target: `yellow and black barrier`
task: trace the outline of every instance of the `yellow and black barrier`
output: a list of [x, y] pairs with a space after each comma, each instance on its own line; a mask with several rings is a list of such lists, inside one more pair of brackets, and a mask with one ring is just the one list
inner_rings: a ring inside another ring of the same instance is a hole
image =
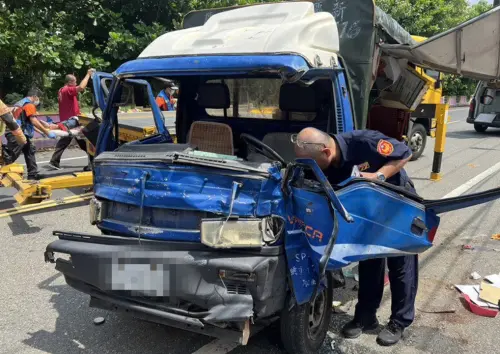
[[441, 171], [442, 159], [445, 147], [449, 108], [448, 104], [436, 104], [436, 109], [435, 113], [436, 121], [436, 126], [435, 141], [434, 154], [431, 174], [430, 179], [434, 181], [439, 181], [441, 178]]

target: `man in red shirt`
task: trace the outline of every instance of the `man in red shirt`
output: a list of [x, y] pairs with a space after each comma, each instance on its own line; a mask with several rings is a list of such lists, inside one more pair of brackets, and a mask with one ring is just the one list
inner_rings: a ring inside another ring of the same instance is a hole
[[[78, 116], [81, 114], [78, 99], [78, 94], [84, 91], [92, 74], [95, 69], [89, 69], [84, 79], [77, 86], [77, 81], [75, 76], [70, 74], [66, 75], [65, 80], [65, 85], [58, 91], [59, 114], [60, 122], [63, 122], [74, 116]], [[69, 136], [70, 137], [64, 137], [59, 140], [55, 148], [55, 151], [50, 161], [49, 166], [60, 171], [60, 161], [63, 153], [67, 147], [71, 144], [73, 137]], [[86, 144], [85, 140], [75, 138], [76, 141], [81, 149], [86, 152]], [[85, 168], [86, 171], [91, 170], [92, 157], [88, 156], [89, 160], [89, 164]]]

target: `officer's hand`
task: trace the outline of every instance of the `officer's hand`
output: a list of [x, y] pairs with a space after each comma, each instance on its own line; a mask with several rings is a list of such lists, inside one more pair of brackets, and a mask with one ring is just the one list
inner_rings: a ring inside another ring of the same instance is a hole
[[377, 174], [375, 173], [362, 172], [361, 175], [361, 177], [372, 180], [377, 180], [378, 178], [377, 179]]
[[52, 139], [56, 139], [57, 136], [56, 135], [54, 132], [51, 131], [47, 134], [48, 138]]
[[88, 69], [87, 75], [88, 74], [90, 76], [92, 76], [95, 72], [96, 70], [92, 68]]

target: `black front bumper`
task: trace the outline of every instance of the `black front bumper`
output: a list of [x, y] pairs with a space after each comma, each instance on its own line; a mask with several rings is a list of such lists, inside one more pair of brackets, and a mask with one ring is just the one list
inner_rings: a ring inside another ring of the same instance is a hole
[[[61, 232], [53, 232], [59, 239], [48, 245], [45, 254], [45, 261], [56, 263], [56, 269], [62, 272], [68, 285], [91, 296], [91, 306], [112, 310], [128, 312], [136, 317], [217, 337], [228, 337], [227, 333], [220, 327], [243, 323], [251, 318], [258, 320], [272, 317], [283, 308], [286, 294], [286, 263], [282, 247], [274, 247], [256, 251], [215, 250], [197, 243], [172, 242], [141, 240], [140, 244], [137, 238], [93, 235]], [[70, 255], [70, 260], [56, 257], [58, 253]], [[143, 274], [160, 274], [152, 278]], [[124, 282], [123, 277], [130, 280]]]

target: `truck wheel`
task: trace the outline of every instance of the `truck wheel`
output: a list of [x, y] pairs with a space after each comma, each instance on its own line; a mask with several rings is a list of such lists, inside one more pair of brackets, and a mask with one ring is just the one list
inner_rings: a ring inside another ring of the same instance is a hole
[[477, 132], [482, 133], [486, 131], [488, 127], [484, 125], [478, 124], [474, 124], [474, 128], [476, 131]]
[[[291, 354], [313, 354], [318, 352], [324, 342], [330, 322], [332, 312], [333, 282], [331, 274], [327, 272], [325, 278], [327, 283], [325, 288], [318, 294], [314, 303], [308, 303], [301, 305], [294, 305], [291, 309], [287, 306], [283, 309], [281, 317], [281, 338], [286, 351]], [[285, 304], [289, 304], [288, 300]]]
[[415, 124], [412, 129], [409, 140], [409, 145], [412, 151], [411, 161], [417, 160], [422, 154], [425, 148], [427, 136], [427, 132], [425, 127], [420, 124]]

